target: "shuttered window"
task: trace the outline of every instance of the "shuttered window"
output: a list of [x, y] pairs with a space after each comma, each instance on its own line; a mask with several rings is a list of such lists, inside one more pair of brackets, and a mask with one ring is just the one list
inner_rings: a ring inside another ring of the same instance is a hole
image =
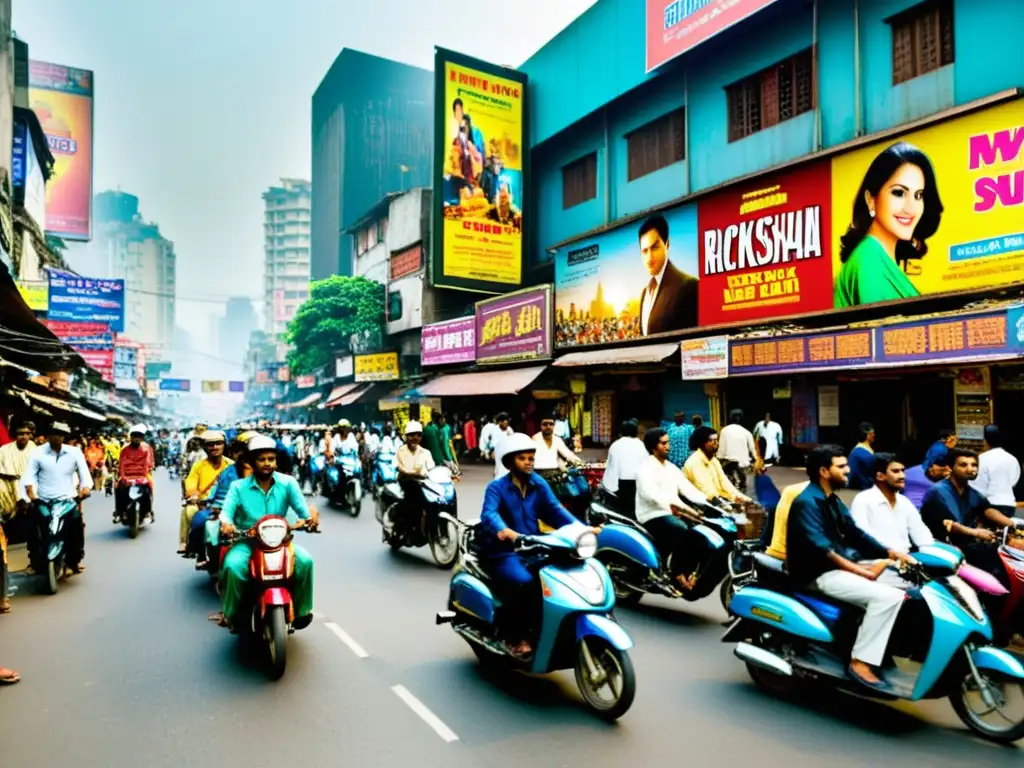
[[729, 141], [735, 141], [814, 109], [815, 103], [815, 90], [812, 51], [808, 49], [726, 88]]
[[628, 173], [628, 180], [631, 181], [670, 165], [683, 160], [685, 155], [685, 146], [684, 109], [679, 109], [642, 126], [627, 135]]
[[597, 154], [594, 152], [563, 167], [562, 171], [563, 183], [563, 209], [568, 209], [597, 197]]
[[894, 86], [954, 62], [953, 9], [951, 0], [929, 0], [887, 20], [892, 30], [892, 65]]

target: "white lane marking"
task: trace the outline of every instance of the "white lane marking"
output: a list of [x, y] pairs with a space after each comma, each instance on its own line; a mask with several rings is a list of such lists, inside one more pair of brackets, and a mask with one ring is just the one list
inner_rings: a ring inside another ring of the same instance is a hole
[[335, 622], [325, 622], [324, 626], [334, 634], [359, 658], [364, 659], [369, 657], [369, 654], [349, 635]]
[[402, 685], [394, 685], [392, 690], [407, 706], [429, 726], [447, 743], [458, 741], [459, 737], [425, 705]]

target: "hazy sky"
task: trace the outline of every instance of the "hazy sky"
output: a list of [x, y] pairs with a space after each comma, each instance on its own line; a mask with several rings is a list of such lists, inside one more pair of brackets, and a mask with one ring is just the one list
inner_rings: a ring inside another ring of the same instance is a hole
[[432, 69], [434, 44], [502, 64], [519, 65], [595, 0], [477, 0], [471, 4], [416, 0], [13, 0], [14, 30], [28, 43], [31, 58], [95, 70], [95, 192], [118, 187], [139, 196], [142, 213], [174, 241], [178, 258], [178, 323], [205, 338], [212, 313], [221, 313], [219, 304], [185, 299], [247, 295], [257, 299], [262, 287], [262, 191], [282, 176], [310, 177], [310, 97], [341, 48], [349, 47]]

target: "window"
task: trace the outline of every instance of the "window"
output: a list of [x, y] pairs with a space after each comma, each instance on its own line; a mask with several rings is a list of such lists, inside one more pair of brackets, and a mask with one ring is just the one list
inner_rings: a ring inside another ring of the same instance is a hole
[[628, 160], [628, 181], [634, 180], [684, 159], [684, 109], [679, 109], [638, 128], [626, 136]]
[[562, 171], [563, 179], [563, 209], [567, 209], [597, 197], [597, 154], [594, 152], [563, 167]]
[[892, 57], [893, 85], [899, 84], [952, 63], [954, 59], [953, 20], [953, 9], [951, 0], [934, 0], [916, 6], [887, 20], [892, 29]]
[[728, 108], [728, 126], [730, 143], [813, 109], [815, 102], [812, 51], [808, 49], [726, 88]]
[[393, 321], [401, 319], [403, 306], [402, 301], [402, 294], [398, 291], [392, 291], [388, 293], [386, 320]]

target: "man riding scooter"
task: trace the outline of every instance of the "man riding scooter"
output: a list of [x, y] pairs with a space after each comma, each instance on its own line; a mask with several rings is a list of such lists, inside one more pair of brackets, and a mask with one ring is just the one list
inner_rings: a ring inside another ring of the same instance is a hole
[[226, 439], [223, 431], [211, 430], [202, 434], [206, 458], [194, 464], [185, 482], [186, 504], [182, 510], [179, 531], [179, 554], [185, 554], [193, 519], [200, 508], [200, 501], [205, 500], [216, 485], [220, 474], [232, 464], [232, 460], [224, 457]]
[[144, 492], [140, 500], [140, 506], [143, 520], [148, 514], [154, 522], [152, 472], [155, 467], [153, 451], [144, 441], [148, 428], [142, 424], [135, 424], [129, 430], [130, 443], [121, 449], [118, 467], [118, 481], [115, 493], [115, 510], [113, 520], [114, 524], [122, 522], [122, 516], [130, 501], [130, 491], [133, 481], [145, 481]]
[[189, 552], [195, 553], [197, 558], [196, 569], [201, 570], [208, 567], [207, 552], [215, 550], [219, 539], [219, 514], [225, 502], [232, 483], [251, 475], [251, 467], [246, 463], [247, 441], [257, 435], [252, 432], [242, 432], [231, 441], [228, 451], [227, 465], [219, 475], [214, 486], [206, 496], [205, 505], [192, 517], [188, 546]]
[[[232, 483], [220, 515], [220, 533], [226, 536], [250, 529], [265, 516], [274, 515], [305, 520], [314, 528], [318, 525], [319, 515], [316, 509], [307, 506], [302, 492], [295, 478], [276, 471], [277, 445], [274, 439], [258, 435], [248, 442], [247, 458], [253, 469], [253, 476]], [[234, 544], [225, 556], [220, 575], [222, 590], [222, 612], [209, 617], [221, 626], [230, 628], [244, 597], [252, 554], [249, 543], [241, 541]], [[308, 626], [312, 619], [313, 595], [313, 562], [311, 554], [293, 543], [294, 562], [293, 591], [296, 618], [292, 625], [297, 629]]]

